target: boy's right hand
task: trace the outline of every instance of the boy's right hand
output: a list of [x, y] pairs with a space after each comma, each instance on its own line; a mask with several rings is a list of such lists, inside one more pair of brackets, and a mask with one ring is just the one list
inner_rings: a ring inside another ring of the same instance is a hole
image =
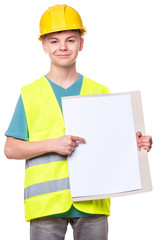
[[79, 145], [77, 141], [79, 141], [83, 143], [85, 143], [85, 139], [77, 136], [68, 135], [64, 135], [64, 136], [54, 139], [49, 139], [53, 141], [49, 143], [52, 144], [51, 148], [51, 152], [55, 152], [62, 155], [69, 155], [74, 151], [75, 147], [77, 147]]

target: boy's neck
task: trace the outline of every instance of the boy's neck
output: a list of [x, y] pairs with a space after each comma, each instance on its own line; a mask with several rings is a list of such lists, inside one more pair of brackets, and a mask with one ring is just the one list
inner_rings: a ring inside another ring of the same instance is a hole
[[51, 81], [64, 88], [67, 88], [71, 86], [77, 79], [79, 75], [78, 71], [77, 73], [75, 66], [73, 69], [73, 67], [71, 68], [51, 68], [49, 72], [46, 74], [47, 78], [49, 78]]

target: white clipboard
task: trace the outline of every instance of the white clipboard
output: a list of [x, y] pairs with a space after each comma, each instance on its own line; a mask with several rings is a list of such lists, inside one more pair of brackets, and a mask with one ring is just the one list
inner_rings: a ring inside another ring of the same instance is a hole
[[62, 100], [62, 105], [65, 124], [65, 134], [68, 135], [80, 136], [86, 139], [86, 143], [79, 143], [79, 146], [75, 150], [68, 158], [69, 177], [71, 194], [72, 201], [79, 201], [101, 199], [151, 191], [152, 187], [147, 153], [145, 150], [137, 151], [136, 132], [139, 131], [144, 135], [145, 131], [141, 97], [139, 90], [134, 92], [131, 92], [112, 94], [80, 95], [81, 96], [63, 97]]

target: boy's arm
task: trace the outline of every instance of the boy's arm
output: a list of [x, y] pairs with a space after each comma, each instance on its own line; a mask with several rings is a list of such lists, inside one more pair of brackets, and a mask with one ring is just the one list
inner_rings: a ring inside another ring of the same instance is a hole
[[[27, 159], [35, 157], [44, 154], [44, 153], [55, 152], [62, 155], [67, 155], [71, 154], [78, 145], [78, 141], [85, 143], [85, 139], [77, 136], [68, 135], [64, 135], [64, 136], [54, 139], [49, 139], [41, 141], [33, 142], [25, 141], [11, 137], [7, 137], [7, 139], [5, 145], [4, 152], [7, 158], [10, 159]], [[150, 136], [144, 136], [139, 132], [137, 132], [137, 140], [138, 150], [142, 147], [149, 152], [152, 146], [152, 137]]]
[[77, 136], [65, 135], [64, 136], [54, 139], [49, 139], [41, 141], [33, 142], [25, 141], [11, 137], [7, 137], [6, 144], [5, 142], [4, 152], [7, 158], [10, 159], [27, 159], [31, 158], [50, 152], [55, 152], [62, 155], [67, 155], [71, 154], [74, 150], [77, 145], [78, 147], [78, 141], [85, 143], [85, 139]]

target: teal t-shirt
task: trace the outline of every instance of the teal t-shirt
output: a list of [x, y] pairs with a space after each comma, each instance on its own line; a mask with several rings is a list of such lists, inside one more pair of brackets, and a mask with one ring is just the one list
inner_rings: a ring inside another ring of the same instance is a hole
[[[29, 138], [29, 134], [26, 116], [22, 99], [21, 95], [20, 94], [12, 119], [8, 128], [5, 134], [7, 136], [9, 136], [27, 141]], [[65, 89], [54, 83], [45, 76], [49, 82], [53, 90], [59, 104], [61, 110], [62, 112], [62, 108], [61, 97], [68, 96], [80, 95], [80, 93], [83, 81], [83, 75], [79, 74], [78, 78], [69, 88]], [[72, 205], [70, 209], [66, 212], [58, 214], [52, 215], [50, 216], [57, 217], [65, 217], [69, 218], [74, 217], [84, 217], [93, 215], [95, 214], [90, 214], [82, 212], [78, 210]]]

